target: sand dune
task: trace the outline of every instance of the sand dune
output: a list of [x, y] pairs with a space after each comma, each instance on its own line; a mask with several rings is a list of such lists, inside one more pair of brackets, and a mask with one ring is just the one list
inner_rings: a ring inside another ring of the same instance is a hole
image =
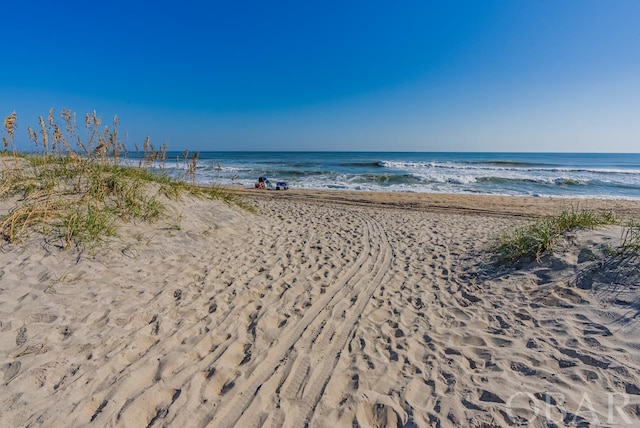
[[[636, 324], [638, 292], [627, 286], [623, 295], [606, 288], [601, 277], [584, 275], [606, 243], [615, 243], [620, 231], [612, 229], [578, 234], [541, 263], [508, 270], [487, 266], [487, 249], [497, 233], [522, 221], [523, 216], [561, 205], [558, 201], [500, 198], [431, 197], [366, 196], [309, 192], [246, 194], [261, 213], [256, 215], [215, 202], [188, 200], [173, 204], [174, 219], [151, 225], [130, 225], [95, 258], [34, 240], [22, 246], [5, 246], [0, 254], [0, 426], [286, 426], [511, 426], [530, 421], [535, 426], [578, 424], [632, 426], [640, 424], [640, 341]], [[638, 203], [609, 201], [632, 215]]]

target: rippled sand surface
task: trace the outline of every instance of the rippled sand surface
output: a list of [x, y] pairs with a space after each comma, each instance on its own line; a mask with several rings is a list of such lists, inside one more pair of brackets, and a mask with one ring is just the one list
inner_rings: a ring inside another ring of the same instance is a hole
[[[0, 426], [187, 426], [238, 427], [465, 426], [509, 426], [530, 421], [536, 426], [571, 424], [640, 425], [640, 338], [637, 325], [639, 284], [617, 288], [605, 275], [587, 274], [608, 245], [616, 245], [621, 230], [614, 228], [576, 233], [543, 261], [512, 269], [490, 265], [487, 253], [497, 234], [538, 215], [565, 207], [567, 202], [545, 199], [321, 192], [248, 192], [244, 196], [260, 213], [256, 215], [218, 202], [187, 200], [173, 203], [173, 218], [149, 226], [127, 225], [116, 240], [92, 257], [34, 240], [22, 245], [5, 245], [0, 255]], [[618, 201], [583, 201], [582, 206], [617, 209], [626, 217], [638, 212], [638, 203]]]

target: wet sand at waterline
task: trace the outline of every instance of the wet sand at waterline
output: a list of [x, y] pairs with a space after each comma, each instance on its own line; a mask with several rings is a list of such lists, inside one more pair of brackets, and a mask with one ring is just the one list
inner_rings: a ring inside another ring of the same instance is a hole
[[[185, 198], [168, 202], [173, 217], [151, 224], [124, 224], [119, 235], [93, 256], [65, 250], [35, 237], [23, 244], [3, 245], [0, 263], [0, 426], [210, 426], [214, 427], [391, 426], [509, 426], [529, 421], [536, 426], [588, 423], [592, 425], [631, 426], [640, 424], [640, 348], [637, 284], [620, 290], [601, 286], [598, 275], [582, 276], [608, 246], [619, 244], [620, 227], [575, 232], [542, 261], [512, 268], [491, 265], [488, 254], [497, 235], [533, 217], [578, 204], [580, 208], [611, 209], [628, 218], [640, 213], [640, 201], [600, 200], [565, 201], [561, 199], [314, 191], [260, 192], [246, 189], [242, 196], [259, 211], [258, 215], [218, 202]], [[8, 202], [0, 206], [2, 214], [9, 208]]]

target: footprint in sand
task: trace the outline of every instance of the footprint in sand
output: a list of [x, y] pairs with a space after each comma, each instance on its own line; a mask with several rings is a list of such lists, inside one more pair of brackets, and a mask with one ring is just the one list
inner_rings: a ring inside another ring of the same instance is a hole
[[5, 364], [2, 368], [4, 372], [3, 381], [5, 384], [9, 383], [12, 379], [16, 377], [20, 371], [21, 365], [21, 361], [16, 361]]
[[26, 337], [27, 329], [24, 325], [23, 328], [22, 326], [18, 331], [15, 341], [17, 347], [19, 347], [23, 345], [27, 340], [27, 335]]
[[40, 313], [36, 313], [31, 315], [26, 318], [29, 323], [51, 323], [55, 321], [58, 317], [54, 315], [50, 314]]

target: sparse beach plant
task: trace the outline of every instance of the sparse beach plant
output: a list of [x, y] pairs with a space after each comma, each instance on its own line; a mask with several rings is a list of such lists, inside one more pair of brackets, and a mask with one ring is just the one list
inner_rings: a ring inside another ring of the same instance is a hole
[[581, 209], [572, 206], [568, 209], [563, 210], [552, 222], [556, 229], [562, 232], [576, 228], [584, 228], [588, 229], [602, 225], [613, 224], [616, 222], [615, 215], [610, 211], [601, 212], [587, 209]]
[[623, 257], [630, 257], [636, 259], [640, 256], [640, 222], [631, 219], [626, 225], [623, 231], [621, 239], [621, 244], [619, 248], [619, 254]]
[[557, 215], [541, 218], [528, 225], [520, 227], [505, 233], [499, 237], [495, 252], [498, 260], [502, 262], [518, 262], [530, 260], [539, 260], [545, 252], [549, 251], [558, 240], [568, 231], [579, 228], [590, 229], [598, 226], [611, 224], [615, 224], [615, 217], [612, 212], [602, 212], [572, 207], [563, 211]]

